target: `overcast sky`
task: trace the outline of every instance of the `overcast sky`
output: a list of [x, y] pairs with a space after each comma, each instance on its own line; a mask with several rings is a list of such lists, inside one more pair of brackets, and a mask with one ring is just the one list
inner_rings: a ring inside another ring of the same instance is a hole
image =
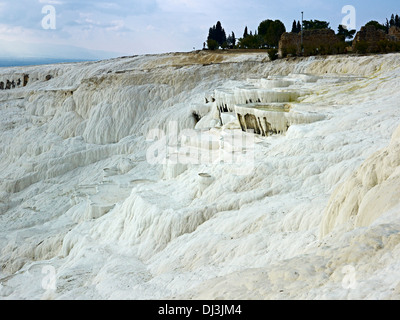
[[[248, 26], [250, 30], [256, 30], [260, 22], [267, 19], [280, 19], [290, 31], [293, 20], [300, 20], [302, 10], [306, 20], [315, 19], [329, 21], [335, 31], [345, 15], [341, 12], [344, 5], [353, 5], [356, 10], [356, 22], [357, 30], [368, 21], [377, 20], [382, 23], [393, 13], [400, 13], [399, 0], [384, 0], [380, 1], [364, 0], [333, 1], [313, 0], [287, 0], [283, 1], [271, 0], [119, 0], [115, 1], [99, 0], [0, 0], [0, 41], [4, 47], [4, 40], [38, 44], [43, 43], [54, 45], [68, 45], [82, 47], [87, 49], [111, 51], [118, 55], [127, 55], [181, 51], [190, 51], [194, 48], [201, 49], [207, 37], [209, 28], [219, 20], [227, 33], [234, 31], [237, 37], [243, 36], [244, 27]], [[41, 12], [45, 5], [52, 5], [56, 11], [56, 29], [44, 29], [41, 20], [47, 16]], [[4, 48], [10, 51], [14, 48]]]

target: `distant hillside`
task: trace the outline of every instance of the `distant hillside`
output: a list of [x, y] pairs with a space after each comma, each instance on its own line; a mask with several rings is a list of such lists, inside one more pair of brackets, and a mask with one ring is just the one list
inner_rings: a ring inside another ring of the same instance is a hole
[[124, 55], [124, 53], [111, 52], [95, 50], [92, 50], [80, 47], [65, 45], [43, 44], [19, 42], [20, 41], [10, 41], [0, 40], [0, 60], [27, 60], [48, 59], [52, 59], [60, 61], [71, 60], [77, 61], [88, 60], [98, 60], [118, 57]]

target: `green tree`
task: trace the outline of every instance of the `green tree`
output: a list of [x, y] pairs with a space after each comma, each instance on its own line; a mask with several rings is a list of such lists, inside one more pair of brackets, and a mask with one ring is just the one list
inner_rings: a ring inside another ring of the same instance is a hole
[[275, 48], [271, 48], [273, 49], [268, 49], [268, 54], [271, 61], [273, 61], [277, 59], [278, 59], [278, 50]]
[[281, 37], [284, 32], [285, 34], [286, 30], [285, 25], [279, 20], [277, 20], [273, 21], [268, 19], [261, 22], [258, 28], [258, 33], [262, 40], [262, 41], [261, 45], [266, 46], [270, 48], [277, 47], [279, 43]]
[[259, 24], [258, 31], [259, 35], [264, 37], [267, 33], [273, 23], [273, 20], [268, 19], [263, 21]]
[[298, 33], [297, 28], [297, 24], [296, 20], [294, 20], [292, 25], [292, 29], [291, 32], [294, 33]]
[[217, 41], [212, 39], [208, 39], [207, 42], [207, 46], [209, 50], [217, 50], [219, 47], [219, 45]]
[[218, 21], [216, 25], [209, 29], [208, 41], [211, 40], [213, 40], [217, 42], [219, 44], [217, 45], [223, 47], [223, 44], [227, 42], [226, 34], [224, 28], [223, 30], [222, 25], [220, 21]]
[[249, 36], [248, 31], [248, 27], [246, 26], [244, 31], [243, 38], [245, 38]]
[[390, 22], [387, 18], [386, 28], [388, 29], [395, 26], [395, 27], [399, 27], [400, 29], [400, 18], [398, 14], [394, 15], [393, 13], [391, 16]]
[[356, 43], [355, 48], [357, 53], [363, 54], [367, 53], [369, 45], [367, 41], [360, 41]]
[[356, 32], [356, 30], [351, 30], [349, 31], [346, 26], [340, 25], [339, 24], [338, 31], [338, 35], [339, 37], [343, 42], [347, 40], [348, 39], [352, 39], [354, 36]]
[[386, 29], [387, 30], [385, 25], [383, 25], [376, 21], [372, 20], [373, 21], [369, 21], [365, 26], [375, 26], [376, 29], [385, 31], [386, 33]]
[[395, 25], [395, 17], [393, 13], [391, 16], [390, 23], [390, 27], [396, 26]]
[[222, 25], [220, 21], [218, 21], [216, 27], [217, 39], [215, 39], [219, 44], [221, 47], [226, 41], [226, 35], [225, 31], [222, 27]]
[[300, 33], [301, 31], [301, 25], [300, 21], [297, 21], [297, 23], [295, 19], [292, 25], [292, 31], [290, 32], [295, 33]]
[[261, 44], [261, 39], [259, 35], [248, 35], [247, 37], [239, 39], [238, 46], [242, 49], [256, 49], [260, 48]]
[[232, 34], [228, 36], [227, 41], [227, 43], [228, 47], [232, 49], [235, 48], [236, 44], [236, 39], [235, 34], [233, 31]]
[[304, 20], [303, 24], [304, 30], [311, 30], [326, 29], [330, 29], [329, 25], [330, 23], [325, 21], [315, 20]]

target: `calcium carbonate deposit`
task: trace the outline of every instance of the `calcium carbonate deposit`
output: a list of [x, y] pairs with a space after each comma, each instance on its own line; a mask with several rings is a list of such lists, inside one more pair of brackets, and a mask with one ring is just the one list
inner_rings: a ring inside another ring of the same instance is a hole
[[0, 69], [0, 299], [400, 299], [400, 55], [336, 56], [270, 61], [265, 53], [222, 53], [195, 52], [130, 57], [94, 62]]

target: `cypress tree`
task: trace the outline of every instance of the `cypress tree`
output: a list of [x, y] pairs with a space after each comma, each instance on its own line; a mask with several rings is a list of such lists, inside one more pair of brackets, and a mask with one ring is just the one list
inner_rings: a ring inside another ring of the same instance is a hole
[[315, 20], [304, 20], [304, 30], [311, 30], [326, 29], [330, 29], [329, 26], [330, 23], [325, 21]]
[[232, 34], [227, 37], [227, 43], [228, 47], [230, 47], [231, 49], [235, 49], [234, 48], [236, 44], [236, 38], [234, 32], [232, 32]]
[[215, 26], [213, 26], [213, 27], [209, 29], [209, 34], [207, 40], [215, 40]]
[[244, 31], [243, 38], [245, 38], [249, 36], [248, 31], [248, 30], [247, 26], [246, 26]]
[[396, 26], [395, 25], [395, 18], [393, 13], [390, 20], [390, 27]]
[[226, 34], [225, 31], [222, 27], [222, 25], [220, 21], [218, 21], [216, 25], [209, 29], [209, 33], [207, 41], [208, 40], [213, 40], [217, 42], [219, 46], [223, 46], [223, 44], [227, 42]]
[[215, 39], [219, 44], [221, 47], [226, 41], [226, 35], [225, 31], [222, 27], [222, 25], [220, 21], [218, 21], [216, 25], [216, 39]]
[[294, 20], [292, 25], [292, 29], [291, 32], [294, 33], [298, 33], [297, 24], [295, 20]]
[[302, 30], [302, 27], [300, 21], [298, 21], [297, 26], [297, 30], [299, 34]]

